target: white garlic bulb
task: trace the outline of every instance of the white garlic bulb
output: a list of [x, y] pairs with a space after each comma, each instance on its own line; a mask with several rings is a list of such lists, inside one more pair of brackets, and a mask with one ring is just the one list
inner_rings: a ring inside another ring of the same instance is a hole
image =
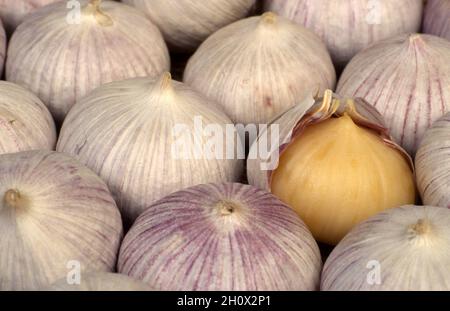
[[167, 48], [157, 27], [142, 14], [132, 7], [117, 2], [96, 0], [81, 0], [81, 14], [75, 8], [69, 11], [65, 2], [55, 4], [41, 8], [30, 16], [17, 29], [10, 42], [6, 68], [6, 76], [7, 80], [23, 85], [36, 94], [49, 108], [57, 122], [61, 123], [69, 110], [79, 99], [97, 87], [105, 83], [135, 77], [156, 76], [169, 69], [170, 62]]
[[34, 290], [43, 288], [71, 273], [90, 271], [111, 271], [115, 268], [117, 254], [122, 235], [122, 224], [119, 211], [105, 183], [91, 171], [67, 155], [48, 151], [29, 151], [12, 154], [0, 155], [0, 290]]
[[[241, 177], [243, 163], [235, 157], [229, 161], [222, 152], [211, 157], [205, 156], [205, 146], [211, 140], [204, 131], [208, 125], [223, 133], [232, 125], [231, 120], [210, 101], [180, 82], [172, 81], [169, 73], [165, 73], [157, 80], [139, 78], [108, 84], [99, 88], [81, 101], [72, 109], [63, 125], [57, 146], [57, 150], [73, 155], [96, 172], [106, 181], [121, 209], [127, 224], [131, 224], [137, 216], [153, 202], [171, 193], [186, 187], [209, 182], [236, 181]], [[240, 143], [235, 128], [231, 126], [231, 136], [221, 136], [222, 141], [230, 138], [234, 140], [233, 148]]]
[[273, 11], [298, 23], [310, 29], [320, 36], [327, 45], [336, 66], [340, 69], [344, 67], [354, 55], [376, 42], [397, 35], [419, 31], [422, 19], [423, 0], [347, 0], [264, 0], [265, 9]]
[[91, 272], [86, 274], [81, 275], [80, 279], [70, 280], [71, 283], [68, 282], [67, 277], [56, 282], [44, 290], [47, 291], [151, 291], [150, 287], [144, 283], [122, 274], [114, 273]]
[[58, 1], [63, 1], [61, 0], [0, 0], [0, 17], [3, 22], [8, 33], [11, 34], [16, 28], [25, 18], [28, 14], [32, 12], [38, 8], [52, 3]]
[[146, 0], [122, 0], [122, 2], [132, 5], [146, 13], [154, 23], [156, 23], [162, 32], [165, 39], [171, 49], [177, 51], [186, 52], [193, 51], [210, 35], [221, 28], [246, 16], [249, 12], [256, 1], [254, 0], [154, 0], [150, 1]]
[[432, 124], [450, 109], [450, 42], [444, 39], [429, 35], [412, 34], [399, 36], [376, 44], [355, 56], [345, 70], [340, 79], [337, 90], [340, 95], [351, 97], [361, 97], [378, 109], [385, 119], [386, 124], [395, 140], [403, 146], [413, 156], [425, 132]]
[[395, 208], [377, 215], [359, 225], [347, 235], [333, 251], [325, 264], [322, 274], [321, 289], [335, 291], [434, 291], [438, 290], [445, 291], [450, 290], [450, 210], [444, 208], [424, 206], [405, 206], [399, 208]]
[[232, 24], [216, 32], [205, 41], [189, 61], [184, 74], [184, 81], [195, 89], [220, 103], [231, 118], [235, 123], [249, 124], [254, 123], [259, 124], [268, 122], [272, 118], [312, 93], [321, 92], [328, 88], [334, 88], [336, 76], [334, 68], [326, 48], [317, 36], [308, 30], [270, 12], [261, 16], [248, 18]]
[[4, 62], [5, 62], [6, 50], [7, 41], [5, 31], [2, 23], [0, 19], [0, 76], [3, 72]]
[[44, 149], [53, 150], [56, 143], [56, 131], [54, 122], [48, 110], [42, 102], [33, 94], [24, 88], [9, 82], [0, 81], [0, 154], [39, 149]]
[[426, 8], [425, 12], [423, 28], [424, 32], [430, 34], [437, 35], [450, 40], [450, 0], [427, 0]]
[[417, 153], [415, 161], [416, 165], [417, 184], [423, 200], [424, 204], [429, 205], [445, 207], [450, 209], [450, 113], [447, 113], [445, 116], [433, 124], [432, 128], [427, 131]]

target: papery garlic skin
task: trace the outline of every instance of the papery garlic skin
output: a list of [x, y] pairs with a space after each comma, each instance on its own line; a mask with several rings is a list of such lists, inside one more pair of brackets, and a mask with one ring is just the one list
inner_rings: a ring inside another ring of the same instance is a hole
[[184, 81], [192, 87], [218, 102], [235, 123], [250, 124], [264, 124], [280, 113], [297, 103], [306, 96], [335, 86], [336, 74], [329, 55], [324, 45], [317, 36], [308, 30], [272, 13], [267, 13], [261, 16], [252, 17], [239, 21], [221, 29], [209, 37], [200, 47], [189, 61], [184, 74]]
[[178, 52], [192, 52], [209, 36], [219, 29], [244, 17], [249, 13], [255, 3], [255, 0], [162, 0], [122, 0], [122, 2], [129, 4], [139, 9], [148, 15], [153, 22], [159, 27], [166, 41], [171, 49]]
[[23, 22], [26, 16], [30, 13], [41, 7], [61, 0], [0, 0], [0, 18], [3, 22], [8, 33], [12, 34], [19, 24]]
[[322, 273], [321, 290], [328, 291], [450, 291], [450, 274], [449, 270], [450, 262], [449, 250], [450, 240], [450, 210], [442, 208], [425, 206], [405, 206], [380, 213], [359, 225], [347, 235], [333, 251], [327, 260]]
[[425, 12], [423, 28], [424, 32], [430, 34], [439, 36], [450, 40], [450, 1], [446, 0], [427, 0], [426, 8]]
[[413, 156], [426, 130], [438, 119], [450, 109], [450, 57], [450, 42], [444, 39], [428, 35], [413, 34], [394, 38], [378, 43], [357, 55], [346, 68], [339, 81], [337, 92], [343, 96], [354, 97], [361, 97], [380, 111], [386, 121], [386, 124], [395, 140]]
[[143, 281], [155, 288], [162, 290], [194, 291], [199, 290], [317, 290], [321, 268], [321, 260], [319, 248], [305, 225], [289, 207], [267, 192], [248, 185], [228, 184], [201, 185], [180, 191], [164, 198], [147, 209], [138, 219], [126, 236], [121, 247], [118, 265], [119, 271]]
[[433, 124], [432, 128], [427, 131], [418, 151], [415, 159], [417, 180], [418, 187], [423, 201], [425, 205], [439, 206], [450, 209], [450, 113], [449, 113]]
[[95, 291], [151, 291], [151, 288], [144, 283], [122, 274], [114, 273], [102, 273], [100, 272], [92, 273], [93, 272], [81, 275], [80, 280], [80, 284], [68, 284], [66, 277], [54, 283], [48, 288], [44, 289], [44, 291]]
[[[218, 128], [225, 133], [227, 125], [232, 125], [231, 120], [211, 101], [180, 82], [171, 81], [170, 74], [166, 73], [157, 80], [139, 78], [108, 84], [99, 88], [81, 101], [72, 109], [63, 125], [57, 146], [57, 150], [73, 155], [96, 172], [106, 181], [121, 209], [124, 218], [130, 225], [139, 214], [155, 201], [171, 193], [189, 186], [210, 182], [238, 181], [242, 173], [242, 161], [236, 158], [230, 159], [213, 157], [209, 159], [201, 152], [198, 157], [195, 153], [195, 135], [203, 148], [210, 138], [203, 135], [196, 130], [195, 119], [200, 118], [204, 127], [210, 125]], [[175, 147], [180, 146], [186, 147], [185, 153], [182, 157]], [[233, 126], [232, 133], [236, 135], [233, 147], [239, 143], [237, 134]], [[181, 125], [182, 133], [176, 130]]]
[[71, 15], [64, 2], [44, 7], [32, 14], [18, 28], [10, 41], [6, 69], [6, 79], [26, 87], [36, 94], [49, 108], [57, 122], [61, 123], [71, 107], [86, 94], [104, 83], [136, 77], [156, 76], [169, 69], [170, 63], [168, 51], [160, 32], [154, 24], [150, 22], [146, 16], [132, 7], [113, 1], [93, 1], [80, 0], [82, 13], [80, 17], [75, 12]]
[[4, 28], [2, 23], [0, 19], [0, 74], [3, 74], [3, 71], [6, 53], [7, 40]]
[[24, 88], [15, 84], [4, 81], [0, 81], [0, 154], [40, 149], [53, 150], [56, 144], [56, 132], [55, 125], [50, 113], [44, 104], [33, 94]]
[[265, 9], [275, 12], [304, 26], [318, 34], [326, 44], [337, 68], [342, 69], [351, 59], [355, 55], [375, 42], [406, 33], [419, 32], [422, 20], [423, 0], [383, 0], [379, 1], [365, 0], [264, 0]]
[[20, 153], [0, 155], [0, 290], [37, 290], [48, 286], [57, 280], [66, 277], [70, 269], [80, 269], [80, 272], [91, 271], [114, 271], [117, 253], [122, 235], [122, 224], [119, 211], [105, 183], [91, 171], [69, 156], [49, 151], [29, 151]]

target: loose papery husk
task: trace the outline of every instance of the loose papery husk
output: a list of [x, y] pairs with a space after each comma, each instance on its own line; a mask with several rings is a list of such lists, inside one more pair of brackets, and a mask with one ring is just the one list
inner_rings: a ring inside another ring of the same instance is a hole
[[450, 0], [427, 0], [426, 8], [425, 12], [423, 29], [424, 33], [426, 33], [439, 36], [446, 39], [450, 40]]
[[450, 208], [450, 113], [448, 113], [433, 125], [426, 133], [419, 148], [415, 159], [417, 182], [422, 199], [425, 205], [439, 206], [446, 208]]
[[[328, 119], [333, 116], [341, 116], [345, 113], [349, 114], [357, 125], [370, 129], [376, 132], [385, 143], [401, 152], [410, 165], [412, 170], [414, 170], [413, 161], [406, 151], [401, 148], [398, 144], [394, 142], [388, 131], [380, 114], [375, 108], [362, 99], [358, 98], [344, 102], [340, 96], [335, 94], [331, 90], [327, 90], [322, 98], [315, 99], [311, 96], [307, 97], [296, 105], [282, 114], [269, 124], [266, 129], [260, 133], [259, 138], [255, 141], [250, 150], [250, 155], [247, 161], [247, 174], [250, 184], [254, 185], [267, 190], [271, 190], [271, 180], [272, 172], [276, 169], [279, 159], [283, 152], [296, 137], [300, 136], [303, 130], [308, 126], [319, 123]], [[258, 144], [262, 137], [268, 137], [267, 141], [269, 153], [267, 159], [263, 159], [259, 156], [255, 157], [251, 155], [259, 155], [258, 148]], [[272, 125], [276, 125], [279, 130], [279, 142], [271, 142], [272, 132]], [[273, 169], [266, 169], [269, 161]], [[335, 105], [336, 100], [342, 101], [339, 106]]]

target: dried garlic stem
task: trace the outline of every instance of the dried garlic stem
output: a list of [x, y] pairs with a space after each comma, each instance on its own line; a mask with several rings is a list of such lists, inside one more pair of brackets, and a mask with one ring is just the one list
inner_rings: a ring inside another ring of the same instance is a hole
[[430, 232], [431, 227], [429, 221], [425, 219], [419, 219], [418, 222], [410, 227], [410, 232], [414, 234], [414, 236], [419, 236], [424, 235]]
[[277, 21], [277, 15], [275, 13], [271, 12], [267, 12], [263, 14], [261, 18], [261, 22], [265, 24], [275, 24]]
[[19, 191], [13, 189], [9, 189], [11, 190], [6, 191], [4, 197], [4, 201], [7, 207], [14, 208], [15, 208], [19, 207], [21, 200], [21, 196]]
[[228, 216], [234, 213], [238, 208], [237, 204], [234, 203], [229, 201], [223, 200], [225, 201], [220, 201], [216, 206], [221, 216]]
[[105, 27], [114, 25], [113, 24], [113, 22], [112, 18], [103, 12], [100, 7], [102, 2], [102, 0], [90, 0], [86, 9], [86, 12], [93, 15], [101, 26], [105, 26]]

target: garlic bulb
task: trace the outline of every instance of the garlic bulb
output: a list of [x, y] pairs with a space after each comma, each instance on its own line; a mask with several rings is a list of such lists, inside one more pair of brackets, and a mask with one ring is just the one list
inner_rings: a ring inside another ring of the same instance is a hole
[[122, 2], [132, 5], [146, 13], [154, 23], [156, 23], [162, 32], [165, 39], [171, 49], [176, 51], [187, 52], [193, 51], [210, 35], [221, 28], [244, 17], [248, 14], [256, 0], [210, 0], [206, 1], [202, 0], [154, 0], [150, 1], [144, 0], [122, 0]]
[[437, 35], [450, 40], [450, 0], [427, 0], [424, 21], [424, 32], [430, 34]]
[[[362, 100], [348, 100], [345, 104], [328, 90], [322, 100], [307, 100], [287, 111], [264, 131], [251, 148], [247, 168], [250, 183], [270, 191], [294, 209], [306, 223], [318, 241], [333, 245], [338, 243], [353, 226], [382, 210], [402, 205], [415, 203], [415, 186], [411, 160], [405, 152], [392, 141], [377, 111]], [[253, 157], [262, 153], [254, 151], [262, 147], [261, 142], [268, 137], [273, 137], [273, 130], [279, 131], [279, 145], [273, 143], [266, 149], [270, 151], [268, 158]], [[267, 163], [272, 163], [274, 167], [263, 168]]]
[[417, 182], [424, 204], [429, 205], [450, 208], [450, 113], [448, 113], [439, 120], [427, 131], [418, 151], [415, 160], [417, 171]]
[[7, 41], [5, 31], [2, 23], [0, 19], [0, 74], [2, 74], [5, 60], [6, 50]]
[[8, 33], [11, 34], [24, 19], [26, 15], [40, 7], [47, 5], [60, 0], [0, 0], [0, 18], [4, 23]]
[[1, 251], [0, 262], [0, 290], [36, 290], [47, 286], [70, 273], [89, 271], [112, 271], [115, 266], [117, 253], [122, 233], [122, 225], [119, 211], [104, 182], [92, 172], [66, 155], [48, 151], [30, 151], [20, 153], [0, 155], [0, 247]]
[[144, 15], [135, 9], [123, 4], [111, 1], [89, 0], [80, 0], [82, 13], [78, 14], [77, 9], [67, 10], [65, 1], [42, 8], [27, 18], [25, 22], [18, 27], [10, 42], [6, 68], [6, 76], [7, 80], [23, 85], [39, 96], [49, 108], [58, 123], [62, 122], [69, 109], [82, 97], [97, 87], [105, 83], [135, 77], [156, 76], [169, 69], [170, 63], [167, 48], [159, 31]]
[[164, 198], [147, 209], [138, 219], [126, 236], [121, 247], [118, 266], [120, 272], [141, 280], [157, 289], [185, 291], [200, 290], [317, 290], [322, 262], [318, 247], [307, 228], [289, 207], [267, 192], [248, 185], [236, 184], [208, 184], [189, 188]]
[[421, 26], [423, 6], [422, 0], [336, 0], [264, 0], [266, 10], [271, 10], [304, 26], [318, 34], [326, 44], [337, 68], [341, 69], [350, 61], [352, 57], [375, 42], [401, 34], [418, 32]]
[[93, 273], [89, 273], [81, 275], [78, 283], [71, 280], [74, 283], [69, 283], [67, 278], [64, 278], [56, 282], [50, 287], [44, 290], [49, 291], [151, 291], [151, 288], [144, 283], [133, 279], [124, 275], [115, 273], [106, 273], [97, 272]]
[[318, 37], [306, 29], [272, 13], [266, 13], [262, 16], [247, 18], [221, 29], [208, 38], [195, 53], [189, 61], [184, 76], [184, 81], [195, 89], [220, 103], [231, 118], [235, 123], [250, 124], [254, 123], [259, 124], [267, 123], [272, 118], [295, 104], [309, 94], [329, 88], [334, 88], [336, 76], [330, 57], [325, 47]]
[[434, 36], [415, 34], [393, 38], [376, 44], [356, 56], [347, 67], [340, 79], [337, 92], [343, 96], [356, 97], [361, 97], [380, 111], [384, 117], [394, 139], [404, 147], [411, 155], [415, 154], [419, 143], [425, 132], [432, 124], [450, 109], [450, 57], [450, 42]]
[[[172, 80], [169, 73], [165, 73], [157, 81], [146, 78], [138, 78], [110, 84], [101, 87], [82, 100], [72, 109], [63, 125], [56, 150], [73, 155], [100, 175], [107, 183], [116, 199], [124, 217], [130, 223], [153, 202], [173, 192], [193, 185], [210, 182], [235, 181], [241, 177], [242, 161], [235, 158], [228, 160], [224, 153], [205, 154], [211, 139], [208, 132], [208, 127], [214, 127], [214, 130], [225, 133], [231, 122], [227, 116], [217, 108], [215, 104], [181, 83]], [[239, 140], [235, 128], [231, 126], [231, 136], [220, 136], [223, 142], [227, 138], [227, 145], [234, 138], [233, 151]]]
[[386, 211], [371, 218], [351, 231], [334, 250], [326, 262], [322, 274], [321, 289], [335, 291], [446, 291], [450, 290], [450, 258], [449, 254], [450, 238], [450, 210], [442, 208], [425, 206], [406, 206]]
[[22, 87], [9, 82], [0, 81], [0, 154], [39, 149], [44, 149], [53, 150], [56, 144], [56, 131], [54, 122], [49, 112], [43, 103], [33, 94]]

